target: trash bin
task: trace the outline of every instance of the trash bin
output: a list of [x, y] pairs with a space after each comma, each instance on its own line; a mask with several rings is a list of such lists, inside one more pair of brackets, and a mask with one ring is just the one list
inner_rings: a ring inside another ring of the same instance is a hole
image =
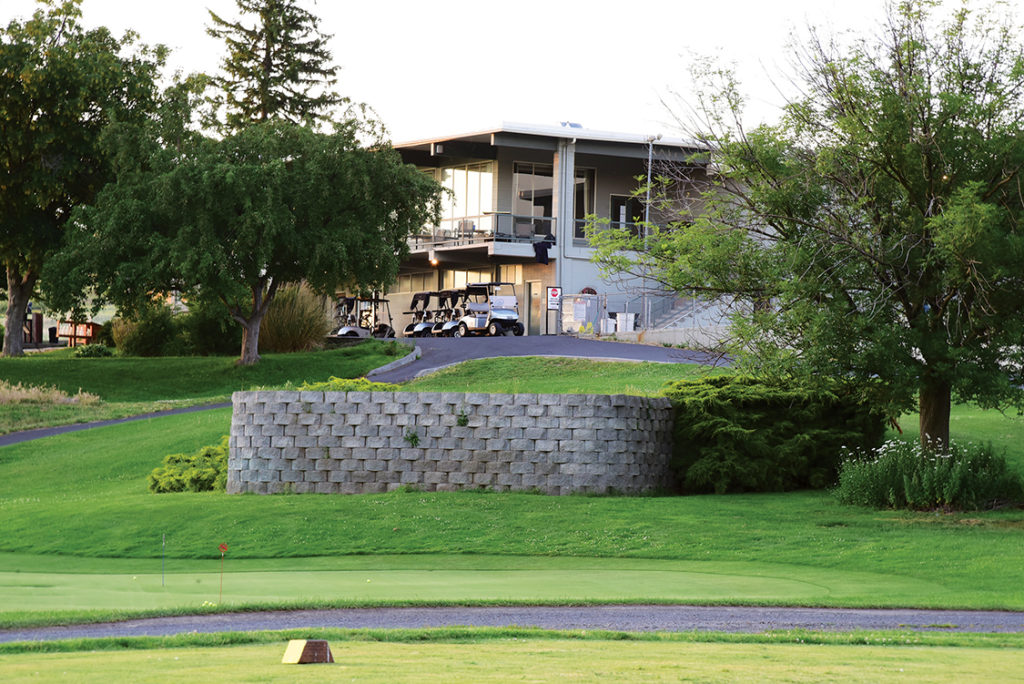
[[615, 314], [616, 320], [616, 332], [631, 332], [635, 330], [635, 323], [637, 314], [634, 312], [619, 312]]
[[51, 344], [57, 344], [58, 339], [57, 338], [57, 333], [58, 329], [56, 326], [48, 327], [48, 342]]

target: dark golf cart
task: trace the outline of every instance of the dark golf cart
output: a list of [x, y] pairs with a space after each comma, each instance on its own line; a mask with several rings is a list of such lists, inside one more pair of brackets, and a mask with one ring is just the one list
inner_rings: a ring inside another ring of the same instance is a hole
[[395, 338], [395, 333], [392, 324], [388, 300], [374, 296], [368, 297], [339, 297], [335, 307], [335, 332], [327, 337], [331, 339], [360, 337]]
[[462, 312], [460, 302], [465, 299], [464, 290], [442, 290], [437, 294], [438, 304], [433, 316], [434, 324], [431, 332], [435, 336], [452, 336], [457, 328]]
[[414, 294], [410, 304], [410, 310], [403, 313], [412, 315], [412, 321], [404, 328], [403, 337], [419, 337], [430, 336], [434, 325], [434, 312], [430, 310], [430, 300], [439, 293], [433, 292], [420, 292]]
[[464, 298], [465, 312], [453, 333], [457, 338], [471, 335], [508, 336], [514, 335], [519, 336], [524, 334], [525, 328], [519, 320], [518, 301], [513, 283], [501, 282], [490, 282], [466, 285]]

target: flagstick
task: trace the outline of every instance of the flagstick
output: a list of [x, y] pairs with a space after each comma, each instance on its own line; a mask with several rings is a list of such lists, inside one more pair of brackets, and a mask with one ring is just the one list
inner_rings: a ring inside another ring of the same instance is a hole
[[165, 532], [162, 536], [162, 577], [161, 586], [164, 587], [165, 585], [165, 561], [166, 539], [166, 535]]
[[223, 573], [224, 557], [224, 553], [222, 550], [221, 578], [220, 576], [220, 592], [218, 604], [222, 603], [223, 585]]

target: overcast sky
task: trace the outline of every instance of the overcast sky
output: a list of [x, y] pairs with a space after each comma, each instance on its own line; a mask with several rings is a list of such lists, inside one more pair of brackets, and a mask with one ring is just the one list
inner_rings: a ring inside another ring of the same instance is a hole
[[[791, 34], [804, 35], [809, 24], [829, 33], [874, 31], [883, 19], [886, 0], [747, 0], [700, 2], [688, 0], [520, 0], [486, 3], [476, 0], [305, 0], [302, 5], [321, 17], [321, 31], [331, 35], [334, 60], [341, 68], [339, 91], [355, 100], [372, 105], [397, 142], [497, 127], [502, 121], [552, 125], [568, 119], [593, 129], [643, 134], [680, 134], [661, 100], [690, 90], [688, 67], [693, 55], [713, 55], [735, 65], [750, 101], [748, 123], [775, 117], [781, 98], [771, 81], [785, 83]], [[83, 17], [87, 25], [106, 25], [118, 34], [131, 27], [146, 41], [172, 47], [171, 67], [185, 71], [215, 71], [222, 57], [221, 44], [205, 34], [209, 7], [225, 18], [235, 18], [235, 0], [84, 0]], [[31, 15], [34, 0], [0, 0], [0, 22]], [[1009, 0], [1019, 14], [1024, 0]]]

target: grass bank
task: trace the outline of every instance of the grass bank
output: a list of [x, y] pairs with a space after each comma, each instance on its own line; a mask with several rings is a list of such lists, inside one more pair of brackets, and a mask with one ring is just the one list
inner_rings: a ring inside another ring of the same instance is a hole
[[250, 367], [237, 366], [235, 357], [75, 358], [70, 349], [16, 358], [0, 358], [0, 378], [12, 384], [54, 387], [70, 395], [82, 390], [99, 396], [102, 401], [89, 405], [30, 402], [0, 403], [0, 433], [54, 425], [110, 419], [179, 407], [228, 400], [233, 391], [326, 379], [332, 375], [339, 377], [359, 377], [373, 369], [403, 356], [411, 350], [407, 345], [369, 340], [355, 346], [323, 351], [287, 354], [265, 354], [258, 365]]
[[[54, 620], [47, 611], [81, 598], [79, 620], [96, 611], [194, 611], [211, 600], [220, 542], [229, 543], [229, 569], [238, 576], [223, 601], [232, 605], [334, 605], [475, 601], [550, 602], [638, 600], [855, 606], [901, 606], [1024, 609], [1024, 568], [1019, 561], [1024, 511], [1010, 510], [972, 514], [906, 513], [840, 506], [827, 492], [689, 497], [549, 497], [527, 494], [401, 492], [359, 496], [228, 496], [221, 494], [149, 495], [145, 478], [167, 453], [184, 452], [215, 442], [228, 430], [230, 410], [218, 410], [81, 432], [0, 449], [0, 611], [15, 621]], [[419, 388], [507, 392], [510, 373], [518, 374], [517, 391], [623, 391], [630, 386], [651, 394], [666, 381], [697, 369], [655, 364], [617, 364], [617, 370], [579, 360], [514, 359], [509, 367], [483, 361], [472, 386], [415, 384]], [[958, 406], [954, 412], [954, 437], [1003, 444], [1013, 462], [1024, 468], [1024, 446], [1019, 418]], [[155, 586], [163, 536], [173, 581], [168, 588]], [[28, 594], [50, 602], [43, 613], [24, 603]], [[335, 367], [312, 379], [340, 374]]]
[[693, 364], [669, 364], [646, 362], [594, 362], [586, 359], [566, 358], [515, 357], [511, 358], [473, 360], [443, 369], [430, 375], [405, 383], [403, 388], [412, 391], [478, 392], [496, 393], [627, 394], [650, 396], [658, 395], [666, 382], [728, 372], [727, 369], [706, 367]]
[[[948, 607], [1024, 609], [1024, 567], [1019, 562], [1024, 512], [1017, 510], [962, 515], [876, 511], [839, 505], [827, 492], [687, 497], [549, 497], [529, 494], [396, 492], [384, 495], [340, 496], [229, 496], [221, 494], [149, 495], [144, 479], [164, 455], [215, 442], [228, 427], [229, 409], [159, 418], [17, 445], [0, 450], [0, 529], [0, 551], [34, 555], [35, 560], [0, 555], [6, 586], [0, 587], [0, 604], [12, 610], [29, 582], [43, 593], [62, 591], [58, 575], [65, 572], [118, 576], [96, 582], [98, 599], [88, 607], [132, 608], [158, 605], [159, 593], [133, 589], [127, 573], [145, 572], [146, 590], [152, 589], [164, 534], [173, 572], [195, 573], [186, 589], [176, 582], [184, 606], [209, 601], [219, 542], [229, 543], [229, 562], [251, 561], [244, 571], [278, 573], [262, 578], [252, 575], [237, 601], [395, 601], [505, 598], [511, 600], [672, 600], [819, 605]], [[336, 572], [319, 584], [301, 572]], [[475, 583], [474, 573], [515, 572]], [[273, 590], [274, 585], [305, 587], [306, 594]], [[340, 559], [358, 560], [359, 566], [330, 565]], [[684, 561], [692, 565], [664, 568], [664, 561]], [[580, 582], [594, 569], [593, 583]], [[180, 563], [205, 560], [206, 567]], [[620, 559], [630, 567], [601, 559]]]

